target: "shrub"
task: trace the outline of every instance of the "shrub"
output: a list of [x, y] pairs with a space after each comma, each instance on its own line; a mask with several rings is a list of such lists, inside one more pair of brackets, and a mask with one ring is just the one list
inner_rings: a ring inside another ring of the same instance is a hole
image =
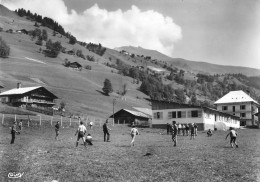
[[4, 58], [8, 57], [10, 52], [10, 48], [2, 38], [1, 36], [0, 38], [0, 57]]
[[85, 68], [85, 69], [92, 70], [92, 67], [90, 65], [86, 65]]

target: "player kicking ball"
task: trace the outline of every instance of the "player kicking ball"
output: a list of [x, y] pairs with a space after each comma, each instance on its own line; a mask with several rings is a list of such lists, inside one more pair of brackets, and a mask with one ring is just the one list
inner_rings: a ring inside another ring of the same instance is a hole
[[78, 135], [76, 143], [76, 147], [78, 147], [78, 143], [81, 138], [82, 138], [84, 145], [86, 148], [85, 137], [84, 136], [87, 130], [85, 126], [84, 126], [82, 121], [81, 121], [79, 126], [75, 134], [75, 137], [78, 133]]

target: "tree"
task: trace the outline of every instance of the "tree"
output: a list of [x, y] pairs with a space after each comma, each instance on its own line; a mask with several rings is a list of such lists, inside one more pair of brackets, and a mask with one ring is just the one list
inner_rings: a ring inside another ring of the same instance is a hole
[[77, 39], [75, 37], [71, 35], [70, 38], [69, 43], [73, 45], [76, 43]]
[[0, 38], [0, 57], [4, 58], [8, 57], [10, 52], [10, 48], [2, 38], [1, 36]]
[[48, 49], [44, 52], [46, 52], [46, 56], [56, 58], [60, 52], [62, 48], [61, 43], [58, 41], [57, 41], [53, 43], [52, 44], [52, 40], [50, 38], [46, 43], [46, 49]]
[[46, 29], [43, 29], [42, 32], [42, 38], [45, 42], [46, 40], [47, 42], [48, 36]]
[[103, 92], [107, 95], [110, 95], [108, 94], [113, 92], [113, 90], [112, 85], [110, 80], [109, 79], [105, 79], [103, 89], [102, 87]]
[[36, 40], [36, 44], [42, 46], [43, 42], [42, 41], [42, 36], [39, 36], [37, 42]]

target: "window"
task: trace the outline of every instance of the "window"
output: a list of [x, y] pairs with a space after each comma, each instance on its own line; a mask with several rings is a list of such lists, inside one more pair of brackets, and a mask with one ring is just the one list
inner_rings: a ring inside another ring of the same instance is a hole
[[233, 106], [233, 112], [235, 112], [235, 106]]
[[222, 106], [222, 110], [224, 111], [228, 110], [228, 107], [226, 106]]
[[176, 111], [172, 111], [174, 112], [168, 112], [168, 119], [176, 118]]
[[240, 113], [240, 117], [246, 117], [246, 113]]
[[244, 105], [240, 105], [240, 110], [245, 110], [246, 108], [246, 106]]
[[155, 112], [154, 115], [154, 119], [162, 119], [163, 117], [163, 112]]
[[198, 117], [198, 111], [191, 111], [191, 117]]
[[181, 111], [178, 111], [177, 114], [178, 118], [182, 118], [182, 114]]

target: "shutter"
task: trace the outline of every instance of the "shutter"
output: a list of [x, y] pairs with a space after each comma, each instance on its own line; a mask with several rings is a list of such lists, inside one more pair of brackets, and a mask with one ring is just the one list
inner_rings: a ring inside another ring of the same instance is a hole
[[168, 112], [168, 119], [172, 119], [172, 112]]
[[188, 111], [188, 118], [191, 118], [191, 111]]
[[160, 112], [160, 119], [163, 119], [163, 112]]
[[157, 119], [157, 112], [153, 113], [154, 120], [155, 119]]
[[181, 116], [182, 118], [186, 118], [186, 111], [181, 111]]

